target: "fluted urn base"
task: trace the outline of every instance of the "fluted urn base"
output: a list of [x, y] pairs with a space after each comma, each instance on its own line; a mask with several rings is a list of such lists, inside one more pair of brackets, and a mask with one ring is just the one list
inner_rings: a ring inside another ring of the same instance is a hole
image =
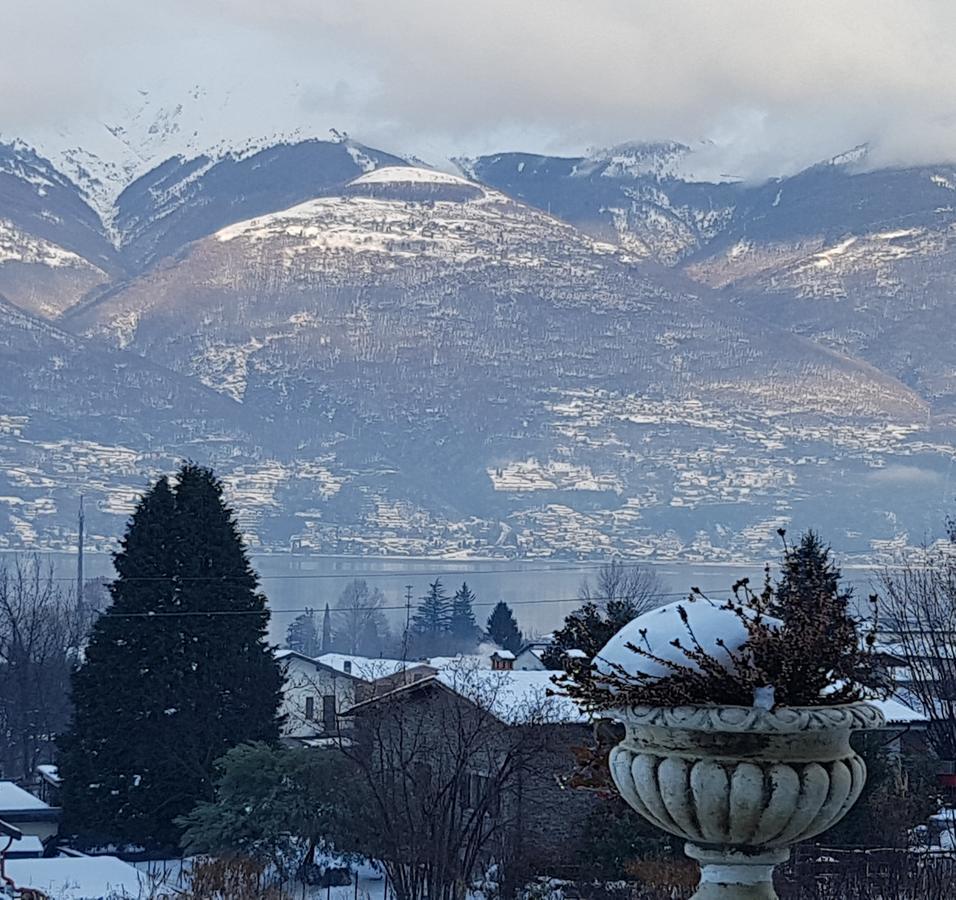
[[783, 849], [772, 850], [759, 853], [751, 853], [725, 848], [707, 848], [687, 843], [684, 852], [699, 863], [701, 870], [701, 879], [697, 890], [690, 900], [779, 900], [773, 886], [773, 874], [774, 866], [789, 859], [789, 850]]
[[746, 707], [629, 708], [615, 714], [626, 726], [626, 738], [610, 753], [609, 764], [613, 780], [627, 803], [656, 826], [687, 841], [686, 852], [701, 864], [702, 878], [693, 900], [773, 900], [772, 867], [788, 858], [791, 845], [818, 835], [838, 822], [858, 798], [866, 777], [865, 765], [848, 741], [853, 731], [883, 725], [882, 715], [873, 707], [859, 703], [833, 707], [779, 708], [772, 711]]

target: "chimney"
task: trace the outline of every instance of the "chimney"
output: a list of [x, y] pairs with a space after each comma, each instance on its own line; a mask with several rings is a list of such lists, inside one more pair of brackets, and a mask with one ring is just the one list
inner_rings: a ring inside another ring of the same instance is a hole
[[515, 658], [514, 654], [507, 650], [496, 650], [491, 656], [492, 670], [499, 671], [512, 671], [514, 668]]
[[343, 663], [343, 670], [345, 674], [351, 674], [352, 670], [352, 662], [346, 659]]

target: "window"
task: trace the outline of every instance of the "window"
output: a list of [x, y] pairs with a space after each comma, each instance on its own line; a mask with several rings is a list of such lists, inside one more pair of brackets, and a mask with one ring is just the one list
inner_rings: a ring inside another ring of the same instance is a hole
[[334, 694], [323, 696], [323, 723], [326, 731], [334, 731], [336, 727], [336, 704]]
[[475, 772], [466, 772], [459, 785], [460, 795], [460, 800], [467, 809], [478, 809], [482, 804], [486, 804], [486, 814], [496, 815], [500, 812], [499, 798], [495, 790], [493, 780], [490, 776]]
[[315, 704], [314, 697], [308, 696], [305, 700], [305, 719], [308, 721], [313, 721], [315, 717]]

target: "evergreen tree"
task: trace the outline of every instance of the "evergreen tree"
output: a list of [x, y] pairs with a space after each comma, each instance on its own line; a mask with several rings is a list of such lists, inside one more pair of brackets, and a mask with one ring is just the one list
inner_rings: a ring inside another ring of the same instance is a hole
[[321, 653], [325, 654], [332, 651], [331, 613], [329, 604], [326, 603], [323, 619], [321, 649]]
[[582, 606], [567, 616], [563, 626], [553, 633], [551, 644], [541, 657], [543, 661], [550, 669], [561, 670], [568, 650], [581, 650], [590, 660], [625, 625], [637, 616], [659, 605], [663, 588], [656, 576], [647, 569], [612, 561], [598, 572], [596, 589], [586, 582], [581, 587]]
[[415, 652], [419, 654], [430, 655], [440, 650], [449, 633], [451, 609], [449, 600], [439, 578], [429, 585], [428, 592], [420, 598], [419, 607], [412, 619], [411, 628]]
[[452, 599], [449, 630], [452, 638], [455, 642], [457, 650], [462, 651], [469, 650], [478, 640], [480, 632], [475, 619], [473, 605], [476, 599], [475, 595], [464, 581]]
[[315, 625], [314, 611], [308, 608], [305, 613], [299, 615], [288, 625], [286, 643], [287, 648], [294, 651], [310, 657], [314, 657], [320, 654], [320, 647], [318, 635]]
[[780, 577], [775, 587], [770, 586], [769, 568], [764, 593], [768, 599], [767, 612], [783, 621], [787, 633], [796, 635], [813, 651], [802, 658], [800, 669], [789, 669], [778, 674], [774, 683], [778, 696], [794, 696], [800, 692], [818, 694], [834, 683], [878, 685], [880, 680], [871, 656], [860, 653], [860, 635], [850, 609], [853, 589], [840, 586], [841, 572], [831, 558], [830, 549], [814, 531], [807, 531], [795, 547], [787, 542], [785, 529], [778, 531], [785, 545]]
[[635, 608], [625, 601], [610, 601], [601, 607], [593, 601], [587, 601], [578, 609], [567, 616], [562, 627], [553, 633], [551, 643], [542, 655], [542, 660], [548, 668], [558, 670], [563, 668], [568, 650], [580, 650], [591, 660], [615, 634], [635, 617]]
[[488, 620], [487, 627], [487, 634], [489, 639], [504, 649], [516, 654], [520, 651], [523, 642], [523, 638], [513, 613], [509, 606], [502, 601], [495, 606]]
[[[832, 600], [846, 610], [852, 597], [852, 588], [841, 588], [840, 581], [842, 574], [830, 556], [830, 549], [813, 530], [808, 530], [796, 546], [785, 545], [781, 574], [775, 590], [775, 600], [771, 613], [785, 619], [794, 616], [813, 618], [819, 614], [821, 602]], [[785, 532], [781, 531], [781, 537], [785, 538]]]
[[87, 836], [157, 846], [175, 845], [180, 833], [173, 821], [213, 795], [214, 761], [233, 746], [249, 740], [277, 741], [282, 677], [266, 638], [268, 612], [231, 512], [222, 499], [222, 486], [210, 470], [188, 463], [180, 468], [174, 490], [164, 477], [140, 501], [114, 560], [117, 576], [110, 586], [112, 605], [95, 623], [83, 662], [73, 677], [74, 716], [69, 731], [60, 739], [60, 768], [64, 779], [63, 800], [66, 830]]

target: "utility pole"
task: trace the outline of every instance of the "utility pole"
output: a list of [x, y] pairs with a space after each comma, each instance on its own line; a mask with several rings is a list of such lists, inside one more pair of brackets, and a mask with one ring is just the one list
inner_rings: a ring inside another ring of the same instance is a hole
[[409, 632], [410, 627], [411, 609], [412, 585], [405, 585], [406, 595], [406, 619], [403, 638], [402, 662], [407, 661]]
[[77, 596], [77, 611], [81, 622], [85, 613], [84, 606], [84, 529], [85, 525], [84, 504], [84, 498], [81, 493], [79, 502], [78, 519], [78, 546], [77, 569], [77, 584], [76, 588]]

